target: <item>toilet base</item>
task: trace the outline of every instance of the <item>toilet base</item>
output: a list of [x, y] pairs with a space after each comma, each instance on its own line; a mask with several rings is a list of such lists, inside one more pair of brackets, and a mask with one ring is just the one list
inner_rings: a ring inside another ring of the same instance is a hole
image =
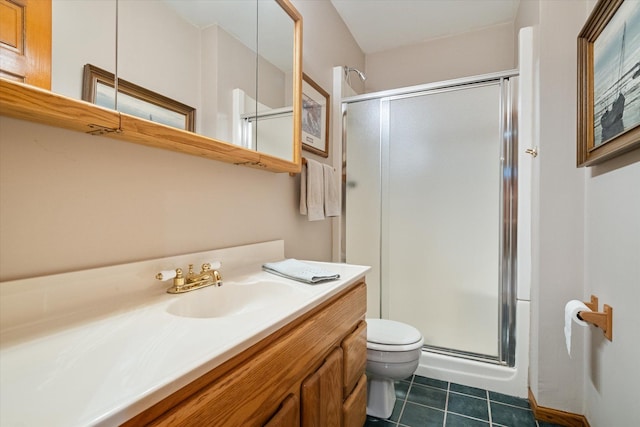
[[366, 414], [378, 418], [388, 419], [392, 414], [396, 399], [394, 381], [390, 379], [378, 379], [374, 378], [368, 380], [367, 395], [367, 403]]

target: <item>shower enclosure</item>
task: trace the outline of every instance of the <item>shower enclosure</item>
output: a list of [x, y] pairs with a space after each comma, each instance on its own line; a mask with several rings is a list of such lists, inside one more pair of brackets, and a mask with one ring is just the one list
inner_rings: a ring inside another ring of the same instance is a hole
[[517, 180], [517, 164], [514, 102], [517, 72], [509, 72], [358, 96], [343, 100], [344, 161], [346, 165], [344, 246], [345, 262], [370, 265], [374, 268], [368, 278], [368, 316], [402, 321], [418, 328], [425, 338], [425, 350], [507, 366], [515, 364]]

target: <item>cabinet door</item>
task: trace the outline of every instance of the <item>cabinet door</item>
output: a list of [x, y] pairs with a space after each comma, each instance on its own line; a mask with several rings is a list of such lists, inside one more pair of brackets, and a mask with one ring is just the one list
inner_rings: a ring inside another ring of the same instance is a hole
[[29, 84], [50, 90], [51, 60], [51, 0], [0, 0], [0, 77]]
[[367, 333], [365, 322], [360, 322], [357, 329], [344, 339], [342, 344], [344, 363], [344, 387], [343, 394], [345, 399], [349, 395], [365, 371], [367, 358], [367, 349], [366, 345]]
[[322, 366], [302, 383], [301, 397], [302, 427], [340, 427], [342, 415], [343, 375], [343, 369], [342, 348], [336, 348], [326, 359]]
[[291, 394], [283, 402], [277, 413], [265, 424], [265, 427], [297, 427], [300, 425], [299, 408], [299, 401], [297, 397]]
[[367, 388], [367, 383], [366, 376], [362, 375], [356, 386], [350, 396], [345, 401], [343, 407], [343, 427], [362, 427], [366, 420]]

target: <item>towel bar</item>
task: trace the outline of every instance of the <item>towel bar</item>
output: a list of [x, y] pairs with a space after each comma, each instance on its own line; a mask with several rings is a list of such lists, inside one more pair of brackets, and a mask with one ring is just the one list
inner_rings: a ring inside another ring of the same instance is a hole
[[[307, 161], [305, 157], [302, 157], [301, 159], [301, 163], [303, 166], [306, 165]], [[293, 177], [297, 175], [299, 173], [289, 172], [289, 176]], [[334, 166], [334, 172], [336, 168]]]
[[604, 312], [598, 312], [598, 298], [592, 294], [590, 302], [585, 302], [585, 305], [593, 311], [582, 311], [578, 313], [579, 318], [594, 325], [603, 330], [605, 337], [610, 341], [612, 341], [612, 307], [606, 304], [603, 307]]

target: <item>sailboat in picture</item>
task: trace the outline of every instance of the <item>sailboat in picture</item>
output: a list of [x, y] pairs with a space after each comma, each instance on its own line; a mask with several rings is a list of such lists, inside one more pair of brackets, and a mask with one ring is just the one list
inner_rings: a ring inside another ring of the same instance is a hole
[[612, 104], [610, 108], [606, 108], [601, 117], [600, 124], [601, 124], [602, 132], [601, 142], [604, 142], [624, 131], [623, 117], [625, 104], [625, 98], [621, 90], [621, 83], [624, 78], [633, 71], [633, 69], [623, 75], [622, 76], [625, 53], [626, 23], [625, 21], [623, 32], [621, 45], [620, 60], [618, 70], [618, 80], [614, 85], [618, 95]]

